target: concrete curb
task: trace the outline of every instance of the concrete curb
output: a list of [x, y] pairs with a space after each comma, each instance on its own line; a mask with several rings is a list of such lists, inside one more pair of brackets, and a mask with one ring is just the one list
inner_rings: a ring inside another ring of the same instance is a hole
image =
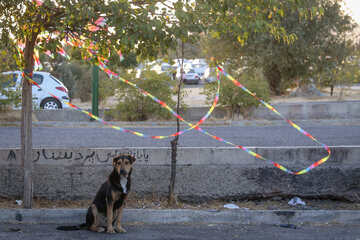
[[[201, 125], [206, 126], [235, 126], [239, 127], [248, 126], [259, 126], [282, 125], [288, 125], [287, 121], [281, 120], [254, 120], [249, 119], [245, 120], [207, 120]], [[310, 119], [306, 120], [298, 120], [292, 121], [299, 125], [305, 125], [309, 124], [319, 126], [344, 125], [360, 125], [360, 119]], [[107, 128], [109, 127], [99, 122], [50, 122], [39, 121], [37, 122], [33, 122], [33, 127], [74, 127], [103, 128]], [[176, 121], [143, 121], [141, 122], [107, 122], [110, 124], [115, 126], [128, 127], [147, 127], [151, 128], [162, 127], [172, 127], [176, 126]], [[0, 126], [5, 126], [20, 127], [22, 123], [18, 121], [6, 122], [0, 120]], [[189, 126], [181, 122], [180, 125], [183, 126]]]
[[[360, 119], [360, 101], [334, 101], [328, 102], [303, 102], [281, 103], [275, 103], [271, 105], [284, 116], [290, 119], [342, 119], [353, 118]], [[35, 118], [40, 121], [81, 121], [81, 122], [89, 120], [89, 116], [75, 109], [61, 109], [57, 110], [35, 110], [34, 113]], [[180, 115], [189, 121], [195, 121], [201, 119], [209, 110], [210, 106], [199, 107], [191, 106], [184, 111], [182, 109]], [[254, 107], [247, 110], [247, 115], [254, 119], [278, 119], [278, 116], [270, 111], [264, 106], [257, 108]], [[212, 118], [217, 119], [221, 119], [227, 116], [227, 111], [220, 107], [216, 107], [212, 114]], [[106, 109], [100, 109], [99, 117], [104, 118]], [[243, 117], [241, 114], [236, 117]]]
[[[320, 224], [335, 224], [360, 225], [360, 211], [344, 210], [251, 210], [226, 210], [222, 211], [214, 210], [164, 210], [142, 209], [125, 209], [123, 217], [123, 223], [156, 223], [171, 224], [178, 223], [233, 224], [282, 224], [286, 223], [299, 224], [305, 223]], [[77, 224], [85, 221], [86, 209], [0, 209], [0, 223], [14, 223], [37, 224], [47, 224], [51, 223], [60, 224]]]

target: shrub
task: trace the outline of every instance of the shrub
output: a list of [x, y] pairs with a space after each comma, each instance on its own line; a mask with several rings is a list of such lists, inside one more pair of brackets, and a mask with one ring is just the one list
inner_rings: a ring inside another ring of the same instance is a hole
[[2, 75], [0, 72], [0, 84], [1, 88], [0, 91], [0, 95], [4, 96], [5, 98], [0, 100], [0, 112], [3, 112], [12, 108], [19, 108], [21, 105], [21, 91], [20, 86], [15, 87], [15, 86], [11, 80], [12, 80], [12, 74], [6, 75]]
[[[239, 87], [238, 87], [230, 80], [220, 73], [220, 79], [221, 83], [220, 90], [219, 101], [218, 103], [220, 107], [225, 108], [228, 112], [228, 117], [232, 117], [234, 113], [239, 113], [243, 115], [247, 115], [247, 110], [251, 107], [256, 107], [261, 103]], [[250, 91], [254, 93], [258, 97], [266, 102], [269, 101], [270, 91], [267, 81], [262, 73], [261, 69], [246, 69], [237, 76], [232, 76], [239, 82]], [[205, 86], [202, 94], [206, 94], [206, 104], [211, 104], [215, 96], [217, 87], [217, 82], [213, 82]]]
[[[173, 115], [160, 105], [141, 92], [137, 89], [125, 83], [120, 83], [117, 89], [118, 103], [115, 109], [114, 109], [108, 113], [107, 117], [111, 117], [116, 120], [133, 121], [144, 121], [150, 118], [163, 119], [168, 119]], [[174, 109], [176, 102], [171, 98], [174, 93], [171, 87], [175, 84], [170, 77], [164, 74], [158, 74], [154, 71], [146, 70], [142, 72], [142, 73], [139, 79], [135, 79], [135, 74], [129, 74], [123, 78], [130, 81], [149, 93], [168, 104], [168, 105]]]
[[14, 61], [11, 56], [13, 55], [7, 50], [2, 50], [0, 53], [0, 86], [1, 86], [0, 91], [0, 95], [4, 96], [5, 98], [0, 100], [0, 112], [3, 112], [12, 108], [17, 108], [21, 107], [21, 91], [20, 86], [19, 86], [15, 88], [15, 83], [12, 78], [14, 77], [10, 74], [11, 75], [5, 75], [1, 74], [3, 72], [9, 71], [13, 69], [16, 69], [16, 64], [15, 66]]
[[109, 78], [104, 72], [100, 70], [99, 75], [99, 101], [101, 101], [105, 106], [108, 97], [113, 96], [114, 96], [115, 92], [115, 90], [114, 86], [116, 86], [117, 85], [119, 80], [115, 78]]
[[322, 69], [315, 77], [317, 80], [317, 84], [323, 87], [330, 87], [330, 95], [332, 95], [334, 90], [335, 86], [350, 86], [355, 83], [360, 82], [360, 72], [359, 67], [360, 61], [359, 52], [355, 52], [355, 55], [347, 58], [338, 66], [335, 65], [331, 67], [328, 66]]

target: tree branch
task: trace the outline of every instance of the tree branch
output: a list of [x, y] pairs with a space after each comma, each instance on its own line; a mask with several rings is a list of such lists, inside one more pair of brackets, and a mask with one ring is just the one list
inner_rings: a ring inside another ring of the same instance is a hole
[[166, 3], [165, 2], [161, 2], [161, 4], [162, 4], [168, 8], [174, 10], [175, 10], [175, 8], [170, 6]]

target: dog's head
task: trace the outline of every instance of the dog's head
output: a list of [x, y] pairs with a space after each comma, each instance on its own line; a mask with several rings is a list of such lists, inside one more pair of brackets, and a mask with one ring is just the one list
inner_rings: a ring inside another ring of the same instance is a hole
[[132, 166], [136, 159], [133, 156], [129, 154], [119, 154], [119, 155], [113, 158], [113, 163], [114, 169], [120, 177], [121, 178], [128, 178], [131, 171], [132, 170]]

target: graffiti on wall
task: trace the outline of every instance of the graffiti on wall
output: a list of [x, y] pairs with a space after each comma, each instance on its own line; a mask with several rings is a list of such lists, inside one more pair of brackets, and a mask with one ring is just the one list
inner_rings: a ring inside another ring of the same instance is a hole
[[[131, 149], [102, 151], [90, 150], [71, 150], [44, 149], [40, 150], [34, 150], [34, 163], [40, 162], [59, 161], [66, 162], [69, 164], [77, 164], [82, 165], [87, 164], [106, 163], [111, 162], [114, 157], [121, 153], [128, 153], [134, 156], [138, 163], [149, 163], [149, 152], [145, 149]], [[7, 162], [13, 162], [17, 160], [17, 156], [15, 151], [11, 150], [10, 151], [7, 158]]]
[[8, 161], [10, 162], [16, 160], [16, 153], [12, 150], [11, 149], [8, 155], [7, 160]]

